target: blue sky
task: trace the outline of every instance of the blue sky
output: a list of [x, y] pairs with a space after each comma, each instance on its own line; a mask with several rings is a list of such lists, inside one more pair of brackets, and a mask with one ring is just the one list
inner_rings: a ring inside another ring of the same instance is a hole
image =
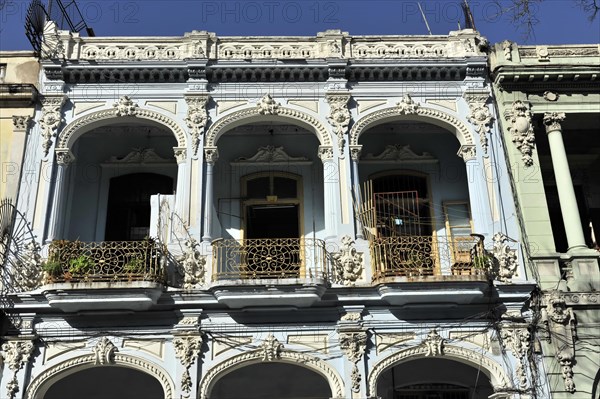
[[[92, 26], [98, 36], [146, 36], [150, 35], [179, 36], [193, 30], [206, 30], [222, 36], [233, 35], [312, 35], [327, 29], [341, 29], [354, 35], [403, 34], [428, 34], [416, 1], [382, 0], [297, 0], [293, 1], [275, 0], [256, 1], [154, 0], [135, 1], [123, 0], [79, 0], [78, 4], [88, 24]], [[535, 15], [539, 22], [535, 28], [535, 36], [528, 39], [527, 44], [600, 43], [600, 17], [590, 24], [585, 13], [577, 7], [575, 0], [546, 0], [536, 6]], [[507, 39], [525, 44], [523, 33], [503, 17], [498, 17], [498, 8], [493, 1], [469, 0], [478, 30], [492, 42], [497, 42]], [[24, 32], [24, 21], [29, 1], [8, 0], [0, 15], [0, 50], [27, 50], [31, 48]], [[420, 0], [433, 34], [445, 34], [458, 28], [458, 23], [464, 21], [459, 0], [452, 1]]]

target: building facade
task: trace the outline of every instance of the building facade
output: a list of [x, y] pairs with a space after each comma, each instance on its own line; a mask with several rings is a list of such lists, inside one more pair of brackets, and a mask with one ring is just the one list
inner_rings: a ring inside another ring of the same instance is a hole
[[2, 395], [12, 398], [125, 397], [156, 398], [526, 398], [547, 396], [548, 385], [535, 339], [530, 302], [536, 286], [525, 249], [501, 134], [488, 75], [487, 41], [471, 29], [438, 36], [355, 36], [334, 29], [309, 37], [221, 37], [197, 30], [180, 37], [82, 37], [49, 24], [45, 29], [40, 78], [40, 104], [30, 127], [23, 167], [30, 178], [22, 180], [12, 225], [25, 221], [28, 228], [7, 244], [15, 258], [3, 271], [4, 307], [7, 319], [3, 342]]
[[600, 272], [597, 236], [600, 231], [600, 186], [596, 175], [600, 165], [600, 86], [598, 82], [600, 58], [599, 45], [549, 46], [519, 46], [507, 41], [495, 46], [490, 56], [491, 71], [504, 139], [520, 218], [523, 222], [520, 237], [524, 245], [530, 275], [537, 280], [541, 291], [538, 303], [532, 307], [538, 315], [536, 327], [543, 350], [545, 369], [549, 379], [553, 398], [597, 398], [600, 393], [600, 336], [597, 331], [600, 320]]

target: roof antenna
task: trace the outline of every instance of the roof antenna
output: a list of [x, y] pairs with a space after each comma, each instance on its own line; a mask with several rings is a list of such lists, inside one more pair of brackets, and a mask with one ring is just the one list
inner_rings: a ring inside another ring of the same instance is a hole
[[468, 3], [467, 0], [464, 0], [464, 4], [461, 4], [465, 18], [465, 29], [471, 29], [476, 30], [474, 19], [473, 15], [471, 11]]
[[426, 25], [427, 29], [429, 33], [429, 35], [432, 35], [432, 33], [430, 29], [430, 27], [427, 20], [425, 15], [422, 9], [420, 2], [417, 3], [420, 11], [422, 15], [422, 17]]

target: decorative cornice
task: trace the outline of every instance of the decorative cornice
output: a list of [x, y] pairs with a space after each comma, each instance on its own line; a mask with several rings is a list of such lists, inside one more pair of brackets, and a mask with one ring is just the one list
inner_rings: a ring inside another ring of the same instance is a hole
[[468, 127], [458, 118], [446, 112], [421, 105], [418, 107], [407, 114], [403, 108], [397, 106], [389, 107], [372, 112], [359, 119], [352, 127], [350, 133], [350, 146], [358, 145], [358, 139], [372, 125], [386, 119], [394, 120], [407, 119], [434, 119], [455, 128], [452, 130], [462, 145], [473, 144], [473, 137]]
[[178, 147], [187, 147], [186, 137], [185, 133], [178, 123], [170, 117], [156, 111], [139, 107], [134, 107], [127, 110], [123, 109], [119, 111], [117, 107], [98, 111], [79, 117], [68, 124], [62, 131], [58, 140], [57, 147], [64, 148], [69, 148], [73, 145], [72, 138], [76, 132], [81, 132], [84, 127], [101, 121], [115, 118], [119, 118], [118, 113], [127, 112], [139, 119], [144, 119], [153, 121], [162, 125], [169, 129], [175, 136], [178, 142]]
[[[212, 124], [206, 133], [205, 140], [205, 146], [210, 147], [215, 147], [217, 142], [221, 135], [233, 125], [236, 126], [242, 124], [247, 119], [248, 123], [263, 120], [270, 120], [275, 119], [290, 122], [289, 119], [298, 121], [310, 126], [308, 130], [316, 133], [321, 145], [331, 145], [331, 140], [326, 128], [317, 118], [305, 112], [278, 105], [278, 104], [265, 105], [266, 112], [261, 105], [250, 106], [241, 110], [235, 111], [225, 115]], [[272, 112], [267, 112], [270, 108]]]

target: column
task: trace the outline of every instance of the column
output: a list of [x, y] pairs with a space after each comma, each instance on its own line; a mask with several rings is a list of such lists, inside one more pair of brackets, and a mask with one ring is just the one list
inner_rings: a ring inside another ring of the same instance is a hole
[[205, 191], [204, 210], [204, 219], [203, 228], [204, 232], [202, 238], [204, 242], [210, 242], [212, 239], [212, 216], [214, 207], [213, 203], [214, 165], [218, 158], [218, 152], [217, 147], [205, 147], [204, 151], [206, 167]]
[[64, 217], [63, 213], [64, 205], [64, 194], [67, 190], [66, 180], [68, 175], [67, 173], [69, 165], [74, 161], [74, 157], [68, 148], [63, 149], [56, 149], [56, 170], [54, 184], [53, 200], [52, 202], [51, 217], [49, 223], [47, 242], [62, 238], [62, 229]]
[[458, 154], [465, 162], [469, 195], [469, 202], [474, 231], [476, 234], [490, 235], [486, 224], [491, 222], [491, 215], [487, 200], [487, 191], [484, 167], [478, 160], [476, 154], [476, 145], [464, 145], [460, 147]]
[[187, 154], [187, 150], [182, 147], [174, 147], [174, 152], [178, 167], [177, 182], [175, 204], [176, 213], [184, 224], [189, 224], [189, 219], [188, 207], [189, 203], [189, 181], [188, 170], [189, 170]]
[[[358, 165], [359, 160], [362, 148], [362, 145], [357, 145], [355, 146], [350, 146], [350, 152], [352, 164], [352, 180], [354, 193], [355, 202], [358, 204], [361, 199], [360, 185], [360, 181]], [[363, 230], [363, 226], [358, 214], [356, 212], [356, 206], [352, 214], [353, 214], [355, 219], [356, 237], [358, 239], [364, 239]]]
[[320, 146], [318, 154], [323, 164], [324, 182], [324, 205], [325, 239], [331, 239], [336, 237], [337, 231], [337, 222], [336, 191], [338, 186], [339, 176], [338, 170], [333, 158], [333, 148], [329, 146]]
[[587, 248], [585, 241], [575, 194], [567, 157], [562, 136], [562, 129], [560, 123], [566, 118], [564, 113], [551, 112], [544, 114], [543, 121], [547, 132], [555, 178], [557, 186], [560, 206], [569, 248], [569, 250], [577, 248]]

